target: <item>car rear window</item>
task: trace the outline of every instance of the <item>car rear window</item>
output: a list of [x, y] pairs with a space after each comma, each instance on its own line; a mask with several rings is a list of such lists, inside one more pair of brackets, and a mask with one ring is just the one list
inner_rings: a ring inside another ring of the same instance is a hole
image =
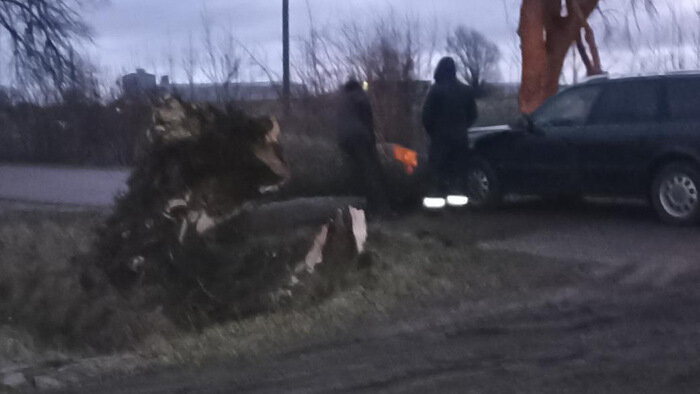
[[603, 91], [591, 115], [591, 122], [595, 124], [606, 124], [635, 123], [658, 120], [659, 104], [656, 82], [646, 82], [620, 82], [607, 85]]
[[671, 80], [667, 81], [668, 102], [670, 119], [675, 120], [700, 120], [700, 79], [695, 78], [693, 79], [687, 79]]

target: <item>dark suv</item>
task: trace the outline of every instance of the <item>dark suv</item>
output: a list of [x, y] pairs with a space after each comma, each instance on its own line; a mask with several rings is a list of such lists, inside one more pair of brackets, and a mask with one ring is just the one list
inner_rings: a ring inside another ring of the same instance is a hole
[[600, 78], [569, 88], [547, 100], [532, 116], [522, 118], [514, 125], [471, 129], [470, 134], [475, 159], [469, 167], [466, 178], [472, 201], [476, 204], [491, 205], [498, 203], [505, 193], [572, 197], [586, 195], [648, 197], [663, 221], [678, 224], [696, 223], [700, 216], [700, 73], [612, 79]]

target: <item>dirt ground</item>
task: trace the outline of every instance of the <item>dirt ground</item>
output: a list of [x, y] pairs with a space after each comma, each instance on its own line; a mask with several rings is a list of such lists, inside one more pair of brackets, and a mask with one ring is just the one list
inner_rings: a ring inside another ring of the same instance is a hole
[[284, 351], [267, 356], [213, 360], [196, 367], [176, 367], [146, 371], [135, 376], [103, 378], [68, 392], [137, 393], [275, 393], [382, 392], [534, 393], [636, 393], [697, 392], [700, 382], [700, 257], [700, 228], [671, 228], [658, 223], [645, 206], [589, 203], [574, 207], [552, 206], [538, 202], [519, 202], [497, 212], [456, 212], [432, 215], [416, 214], [374, 226], [410, 234], [418, 239], [434, 239], [447, 250], [466, 245], [480, 251], [485, 266], [515, 257], [525, 265], [545, 262], [562, 273], [561, 285], [551, 280], [559, 274], [553, 274], [539, 286], [487, 295], [477, 300], [447, 293], [416, 306], [408, 305], [377, 319], [368, 316], [331, 338], [309, 340]]

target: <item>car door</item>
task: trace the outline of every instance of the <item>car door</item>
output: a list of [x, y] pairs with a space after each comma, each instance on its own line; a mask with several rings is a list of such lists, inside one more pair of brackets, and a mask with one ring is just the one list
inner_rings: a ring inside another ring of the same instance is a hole
[[641, 193], [640, 188], [646, 175], [647, 164], [653, 152], [654, 140], [658, 138], [658, 131], [661, 126], [662, 88], [659, 80], [651, 79], [639, 79], [635, 80], [618, 81], [602, 84], [603, 88], [585, 126], [573, 131], [567, 138], [574, 148], [580, 175], [580, 184], [584, 192], [594, 194], [621, 195], [632, 195]]
[[653, 159], [659, 159], [670, 154], [681, 155], [687, 157], [700, 158], [700, 76], [675, 76], [664, 81], [668, 106], [668, 116], [664, 125], [664, 129], [659, 133]]
[[520, 133], [519, 137], [511, 140], [509, 164], [510, 182], [520, 192], [540, 194], [565, 193], [576, 190], [576, 162], [572, 147], [567, 138], [573, 131], [585, 124], [592, 105], [600, 89], [595, 86], [579, 86], [560, 93], [544, 103], [533, 115], [531, 128], [528, 132]]

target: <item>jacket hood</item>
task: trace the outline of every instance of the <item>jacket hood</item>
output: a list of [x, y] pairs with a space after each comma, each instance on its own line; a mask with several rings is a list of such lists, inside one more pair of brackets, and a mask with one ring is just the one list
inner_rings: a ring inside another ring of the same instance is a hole
[[362, 91], [362, 86], [358, 81], [354, 79], [350, 79], [342, 86], [342, 90], [345, 92]]
[[456, 64], [453, 58], [449, 57], [445, 57], [440, 60], [437, 66], [434, 74], [434, 78], [436, 82], [444, 82], [449, 81], [456, 80]]

